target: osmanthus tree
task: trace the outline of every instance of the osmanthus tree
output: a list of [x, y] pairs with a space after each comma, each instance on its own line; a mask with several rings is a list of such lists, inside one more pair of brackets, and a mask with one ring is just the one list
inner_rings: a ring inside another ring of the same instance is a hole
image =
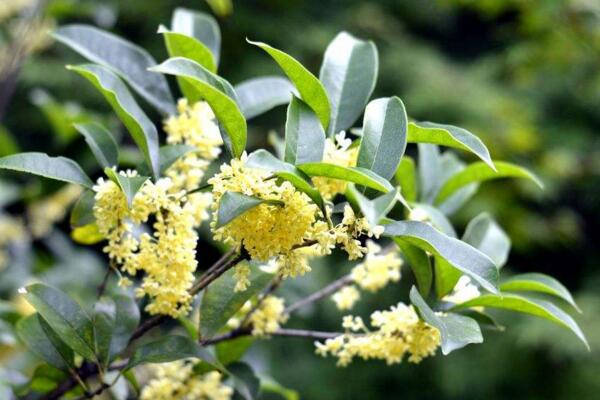
[[[263, 391], [278, 391], [284, 398], [288, 393], [273, 382], [257, 378], [250, 366], [239, 361], [252, 341], [239, 338], [302, 337], [315, 341], [316, 353], [334, 358], [341, 367], [356, 359], [377, 359], [392, 365], [405, 360], [416, 363], [440, 350], [444, 355], [472, 343], [483, 343], [481, 327], [499, 328], [489, 309], [505, 309], [545, 318], [572, 331], [587, 346], [583, 333], [566, 310], [578, 308], [566, 288], [550, 276], [534, 273], [498, 278], [510, 248], [510, 239], [488, 213], [474, 218], [460, 237], [447, 217], [465, 205], [484, 181], [508, 177], [524, 179], [542, 186], [533, 174], [515, 164], [493, 160], [484, 144], [471, 132], [455, 126], [411, 120], [398, 96], [370, 100], [378, 76], [378, 54], [374, 44], [340, 32], [327, 48], [318, 78], [290, 55], [264, 43], [247, 41], [279, 65], [284, 75], [259, 77], [234, 85], [218, 74], [220, 30], [211, 16], [177, 8], [170, 27], [158, 28], [171, 58], [158, 64], [146, 51], [125, 40], [90, 26], [70, 25], [57, 28], [53, 36], [92, 62], [68, 67], [94, 86], [112, 107], [144, 157], [137, 169], [119, 170], [119, 146], [111, 132], [97, 122], [77, 125], [105, 174], [95, 182], [71, 159], [38, 153], [15, 154], [0, 159], [1, 169], [21, 171], [78, 185], [84, 189], [71, 213], [72, 237], [81, 244], [105, 243], [106, 273], [118, 274], [120, 289], [109, 295], [102, 289], [95, 304], [82, 306], [58, 289], [37, 282], [19, 290], [37, 312], [18, 321], [18, 335], [31, 352], [55, 371], [42, 385], [35, 372], [30, 382], [14, 388], [16, 394], [28, 398], [93, 397], [119, 384], [141, 399], [258, 398]], [[310, 259], [329, 256], [334, 250], [357, 262], [349, 273], [296, 303], [286, 305], [277, 292], [287, 281], [310, 272]], [[275, 107], [287, 103], [285, 141], [275, 140], [273, 153], [263, 148], [246, 154], [247, 121]], [[341, 312], [339, 332], [284, 328], [289, 317], [302, 307], [331, 297]], [[373, 311], [368, 322], [349, 313], [364, 291], [375, 292], [398, 281], [405, 262], [416, 282], [409, 293], [397, 293], [398, 302]], [[197, 249], [199, 226], [208, 225], [215, 243], [227, 250], [214, 265], [204, 265], [203, 248]], [[161, 134], [139, 104], [132, 91], [165, 116]], [[440, 152], [440, 146], [472, 154], [480, 160], [466, 165], [451, 151]], [[230, 157], [211, 177], [207, 167], [221, 156], [222, 146]], [[182, 93], [176, 103], [166, 78], [174, 76]], [[418, 161], [404, 154], [408, 144], [418, 144]], [[140, 386], [135, 373], [143, 369], [149, 378]], [[159, 326], [160, 335], [146, 335]], [[82, 275], [81, 286], [90, 286]]]

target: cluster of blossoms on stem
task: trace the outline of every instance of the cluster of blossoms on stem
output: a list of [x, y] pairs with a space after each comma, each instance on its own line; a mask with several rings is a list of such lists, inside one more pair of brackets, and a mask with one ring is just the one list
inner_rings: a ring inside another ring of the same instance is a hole
[[37, 201], [28, 206], [27, 211], [29, 228], [32, 235], [36, 238], [44, 237], [49, 233], [57, 222], [63, 220], [67, 214], [71, 205], [78, 199], [83, 191], [81, 187], [77, 185], [69, 184], [55, 193], [47, 197]]
[[[205, 102], [199, 102], [191, 106], [183, 99], [178, 103], [179, 115], [170, 117], [165, 123], [169, 143], [189, 145], [196, 149], [175, 162], [166, 172], [167, 176], [154, 182], [147, 180], [133, 198], [132, 205], [128, 206], [126, 196], [114, 182], [100, 178], [95, 188], [94, 214], [100, 232], [108, 241], [105, 251], [113, 262], [129, 275], [134, 276], [140, 271], [144, 272], [143, 280], [135, 293], [140, 297], [147, 295], [151, 300], [145, 310], [151, 314], [162, 314], [178, 317], [189, 312], [192, 298], [188, 292], [193, 284], [195, 271], [197, 267], [196, 254], [197, 235], [196, 228], [209, 217], [207, 211], [212, 201], [211, 193], [186, 193], [198, 186], [210, 162], [220, 155], [221, 138], [211, 109]], [[131, 177], [136, 175], [135, 170], [119, 173]], [[120, 284], [125, 285], [132, 284], [128, 278], [122, 278]], [[145, 225], [150, 225], [151, 232], [136, 233], [144, 230]]]
[[[346, 206], [341, 224], [332, 226], [325, 221], [321, 211], [306, 194], [296, 189], [290, 182], [274, 180], [269, 172], [261, 169], [245, 167], [247, 157], [244, 153], [240, 159], [232, 159], [230, 163], [222, 165], [219, 173], [207, 181], [213, 188], [212, 219], [211, 226], [215, 240], [221, 241], [238, 249], [244, 248], [252, 260], [266, 262], [274, 258], [279, 267], [278, 273], [283, 277], [296, 277], [311, 270], [307, 260], [311, 257], [330, 254], [335, 245], [339, 245], [348, 253], [350, 260], [362, 257], [369, 250], [357, 239], [362, 235], [378, 237], [384, 230], [379, 226], [371, 227], [365, 218], [357, 218], [351, 207]], [[277, 201], [277, 204], [265, 202], [243, 213], [224, 226], [217, 226], [219, 201], [226, 192], [234, 192], [258, 198], [262, 200]], [[236, 276], [238, 283], [236, 290], [245, 290], [248, 285], [249, 266], [243, 265], [236, 269]]]
[[140, 400], [228, 400], [232, 398], [234, 389], [222, 383], [222, 374], [216, 371], [211, 371], [201, 375], [194, 374], [194, 368], [198, 362], [190, 360], [181, 360], [168, 363], [150, 366], [154, 376], [143, 389], [140, 396]]
[[346, 366], [356, 357], [366, 360], [371, 359], [384, 360], [389, 365], [401, 362], [407, 354], [409, 362], [418, 363], [425, 357], [434, 355], [436, 350], [440, 344], [440, 333], [436, 328], [420, 320], [413, 307], [400, 303], [385, 311], [376, 311], [371, 314], [371, 325], [375, 330], [369, 330], [360, 317], [345, 316], [342, 325], [347, 332], [332, 339], [327, 339], [324, 343], [315, 342], [317, 354], [324, 356], [330, 355], [338, 358], [337, 366]]
[[261, 299], [258, 299], [255, 307], [252, 301], [246, 301], [234, 317], [228, 319], [227, 326], [231, 329], [237, 329], [242, 327], [252, 327], [252, 336], [264, 337], [277, 331], [281, 326], [287, 322], [288, 316], [285, 312], [285, 303], [284, 299], [273, 295], [269, 295]]
[[[353, 141], [349, 138], [346, 138], [344, 130], [335, 136], [335, 139], [327, 138], [325, 142], [325, 146], [323, 158], [323, 162], [329, 163], [345, 167], [352, 167], [356, 165], [358, 153], [358, 147], [351, 147]], [[346, 181], [322, 177], [314, 177], [313, 182], [326, 200], [331, 200], [338, 194], [345, 192], [347, 185]]]
[[0, 270], [6, 267], [10, 261], [9, 248], [10, 245], [26, 239], [27, 233], [24, 225], [21, 219], [8, 216], [9, 215], [0, 215]]
[[400, 271], [402, 264], [402, 260], [395, 251], [382, 252], [381, 246], [370, 240], [367, 243], [367, 253], [363, 261], [354, 267], [351, 272], [351, 277], [354, 285], [344, 287], [334, 294], [332, 298], [339, 310], [350, 310], [360, 298], [360, 292], [357, 287], [370, 292], [375, 292], [383, 288], [390, 282], [399, 282], [401, 275]]

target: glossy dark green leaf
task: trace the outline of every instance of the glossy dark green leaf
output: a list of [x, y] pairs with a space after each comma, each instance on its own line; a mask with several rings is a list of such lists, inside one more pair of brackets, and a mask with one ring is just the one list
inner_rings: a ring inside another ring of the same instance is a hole
[[211, 72], [216, 73], [217, 67], [215, 59], [211, 50], [203, 43], [197, 39], [184, 33], [172, 31], [162, 25], [158, 28], [158, 33], [163, 35], [168, 52], [170, 57], [184, 57], [192, 60], [203, 66]]
[[433, 278], [432, 265], [429, 257], [425, 251], [416, 246], [414, 246], [407, 242], [397, 239], [393, 239], [399, 247], [404, 257], [408, 263], [415, 277], [418, 289], [422, 296], [427, 297], [429, 294], [431, 289]]
[[[258, 265], [251, 264], [250, 267], [251, 272], [249, 279], [251, 283], [249, 287], [244, 291], [235, 292], [234, 290], [237, 280], [234, 276], [235, 269], [233, 268], [226, 272], [205, 290], [200, 309], [200, 332], [203, 339], [209, 338], [216, 334], [227, 322], [243, 305], [248, 300], [263, 290], [273, 278], [273, 274], [263, 272]], [[243, 264], [249, 261], [242, 261]]]
[[571, 294], [565, 286], [553, 277], [540, 273], [525, 273], [512, 276], [504, 280], [500, 285], [500, 290], [505, 291], [528, 292], [526, 291], [545, 293], [562, 299], [570, 304], [579, 312], [581, 312]]
[[74, 367], [73, 352], [65, 343], [61, 341], [57, 335], [40, 316], [37, 312], [22, 319], [17, 323], [16, 330], [18, 335], [21, 340], [32, 352], [52, 366], [62, 370], [68, 370]]
[[285, 161], [291, 164], [295, 165], [312, 162], [319, 162], [322, 160], [325, 146], [325, 133], [321, 125], [319, 120], [313, 110], [301, 100], [293, 96], [288, 108], [285, 131]]
[[193, 10], [182, 8], [176, 8], [173, 14], [171, 24], [171, 29], [175, 32], [184, 34], [195, 38], [209, 48], [212, 53], [216, 66], [219, 62], [221, 42], [221, 35], [218, 23], [211, 15]]
[[187, 337], [176, 335], [166, 335], [157, 340], [142, 345], [136, 348], [125, 369], [130, 369], [138, 365], [148, 363], [162, 363], [191, 358], [197, 358], [211, 365], [217, 365], [218, 363], [208, 351], [196, 342]]
[[153, 123], [139, 106], [125, 85], [114, 72], [107, 68], [99, 65], [87, 64], [88, 65], [70, 66], [68, 68], [77, 72], [90, 81], [103, 95], [125, 126], [133, 139], [142, 152], [146, 161], [151, 168], [156, 178], [159, 174], [159, 156], [158, 151], [159, 143], [157, 130]]
[[239, 157], [245, 149], [246, 144], [247, 128], [246, 121], [237, 104], [234, 98], [235, 94], [232, 87], [223, 79], [211, 73], [199, 64], [191, 60], [179, 57], [168, 59], [157, 67], [152, 68], [153, 71], [180, 77], [190, 84], [205, 101], [209, 104], [215, 115], [225, 131], [226, 135], [223, 139], [234, 157]]
[[93, 326], [90, 319], [81, 306], [60, 290], [41, 284], [32, 284], [23, 289], [24, 295], [27, 301], [38, 311], [41, 316], [67, 345], [77, 353], [89, 360], [93, 360], [96, 358], [94, 352], [95, 348]]
[[80, 185], [89, 189], [93, 187], [93, 183], [90, 179], [76, 162], [70, 159], [63, 157], [49, 157], [46, 153], [29, 152], [27, 153], [20, 153], [0, 158], [0, 170], [4, 169], [33, 174], [47, 178]]
[[459, 240], [445, 235], [428, 224], [416, 221], [393, 221], [385, 226], [385, 235], [400, 239], [431, 253], [444, 259], [454, 267], [458, 269], [472, 278], [487, 290], [496, 293], [498, 282], [498, 269], [490, 258], [473, 247]]
[[245, 400], [253, 400], [258, 398], [260, 387], [260, 380], [248, 364], [239, 362], [228, 365], [228, 371], [232, 378], [234, 387], [237, 393]]
[[533, 173], [522, 167], [507, 162], [499, 161], [494, 161], [496, 171], [492, 170], [488, 165], [482, 162], [476, 162], [471, 164], [461, 171], [446, 181], [440, 189], [435, 200], [437, 205], [449, 197], [458, 190], [472, 183], [479, 183], [490, 180], [504, 178], [524, 178], [532, 181], [543, 189], [543, 184]]
[[357, 166], [371, 170], [386, 179], [391, 179], [396, 171], [406, 148], [407, 117], [403, 102], [397, 97], [375, 99], [370, 102], [365, 109], [362, 134], [358, 156]]
[[284, 206], [283, 202], [276, 200], [265, 200], [235, 192], [225, 192], [222, 196], [219, 203], [216, 228], [218, 228], [227, 224], [236, 218], [253, 208], [261, 204], [267, 204], [275, 206]]
[[137, 193], [143, 185], [149, 178], [142, 176], [133, 176], [129, 177], [116, 172], [114, 169], [109, 168], [105, 168], [104, 172], [108, 178], [118, 185], [125, 195], [126, 196], [129, 207], [131, 207], [134, 198]]
[[325, 206], [324, 201], [319, 191], [311, 185], [310, 178], [296, 167], [290, 164], [284, 162], [278, 159], [266, 150], [260, 149], [250, 154], [245, 165], [250, 168], [256, 168], [268, 171], [280, 178], [288, 181], [299, 190], [307, 194], [322, 211], [325, 216]]
[[255, 78], [244, 81], [234, 86], [237, 97], [238, 104], [242, 112], [246, 119], [251, 119], [272, 109], [280, 105], [287, 104], [291, 101], [292, 95], [298, 92], [288, 79], [277, 76], [264, 76], [266, 77]]
[[470, 132], [462, 128], [450, 125], [427, 122], [410, 122], [408, 128], [408, 143], [428, 143], [450, 147], [465, 150], [474, 154], [487, 164], [490, 168], [494, 168], [494, 164], [487, 148], [479, 138]]
[[104, 298], [95, 303], [93, 319], [95, 344], [96, 354], [100, 362], [106, 365], [108, 363], [110, 355], [110, 346], [113, 332], [115, 328], [116, 320], [116, 304], [109, 298]]
[[298, 165], [298, 169], [310, 176], [318, 176], [342, 180], [364, 186], [386, 193], [394, 189], [386, 179], [367, 169], [358, 167], [345, 167], [334, 164], [320, 162], [314, 162]]
[[265, 51], [275, 60], [297, 89], [301, 96], [303, 101], [310, 106], [317, 115], [322, 124], [323, 128], [327, 129], [330, 119], [330, 104], [325, 89], [319, 80], [298, 61], [284, 52], [264, 43], [247, 40], [249, 43], [261, 48]]
[[378, 70], [378, 54], [374, 42], [360, 40], [345, 32], [341, 32], [334, 39], [327, 48], [321, 68], [319, 78], [326, 89], [331, 106], [331, 121], [328, 130], [330, 137], [343, 130], [349, 129], [362, 113], [374, 89], [377, 80]]
[[112, 134], [101, 125], [92, 121], [91, 123], [82, 123], [73, 125], [82, 134], [95, 157], [102, 167], [107, 168], [118, 166], [119, 153], [117, 144]]
[[413, 305], [417, 307], [423, 319], [429, 324], [437, 328], [440, 332], [442, 353], [446, 355], [469, 344], [476, 343], [482, 343], [483, 339], [480, 328], [477, 322], [471, 318], [458, 314], [450, 313], [439, 315], [432, 310], [421, 296], [414, 286], [410, 292], [410, 298]]
[[486, 307], [505, 309], [536, 316], [549, 320], [570, 330], [581, 340], [588, 349], [590, 349], [585, 336], [573, 318], [558, 307], [547, 301], [528, 298], [523, 296], [514, 294], [503, 293], [498, 295], [490, 294], [486, 294], [455, 306], [453, 309], [457, 310], [481, 306]]
[[143, 49], [117, 36], [89, 25], [74, 24], [61, 27], [52, 33], [55, 39], [65, 44], [92, 62], [108, 67], [115, 71], [130, 84], [133, 89], [164, 114], [171, 114], [175, 111], [173, 99], [166, 80], [163, 76], [150, 73], [147, 69], [157, 64], [153, 57]]
[[403, 156], [401, 160], [395, 175], [397, 183], [400, 185], [402, 195], [409, 202], [415, 202], [417, 199], [418, 188], [417, 187], [417, 178], [415, 164], [413, 159], [407, 156]]
[[511, 242], [509, 237], [490, 215], [486, 213], [482, 213], [470, 221], [465, 230], [462, 240], [470, 244], [490, 257], [498, 267], [503, 267], [507, 260], [510, 250]]
[[241, 359], [252, 344], [253, 344], [256, 339], [251, 336], [243, 336], [238, 338], [231, 340], [221, 342], [216, 345], [216, 352], [217, 358], [222, 364], [226, 366]]
[[116, 295], [112, 297], [116, 307], [116, 311], [115, 324], [110, 345], [110, 352], [111, 358], [117, 355], [126, 348], [128, 343], [140, 320], [140, 312], [135, 300], [126, 295]]

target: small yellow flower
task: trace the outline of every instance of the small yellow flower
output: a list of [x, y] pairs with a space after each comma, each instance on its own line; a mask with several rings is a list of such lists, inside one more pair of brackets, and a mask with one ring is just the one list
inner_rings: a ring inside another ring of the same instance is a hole
[[281, 324], [285, 323], [287, 320], [287, 315], [284, 314], [285, 309], [284, 300], [281, 298], [273, 296], [268, 296], [263, 299], [259, 306], [250, 316], [249, 321], [252, 327], [252, 335], [257, 336], [266, 336], [278, 330]]
[[354, 267], [351, 273], [352, 278], [355, 283], [363, 289], [373, 292], [377, 291], [384, 287], [390, 282], [395, 282], [399, 281], [401, 276], [400, 271], [402, 261], [398, 256], [396, 252], [392, 251], [385, 254], [381, 254], [381, 247], [372, 241], [368, 241], [367, 246], [368, 252], [363, 262]]
[[[352, 144], [352, 140], [346, 137], [343, 131], [335, 136], [335, 141], [327, 137], [325, 144], [325, 149], [323, 158], [323, 162], [329, 163], [345, 167], [351, 167], [356, 165], [358, 153], [358, 147], [350, 148]], [[313, 182], [322, 195], [327, 200], [331, 200], [337, 194], [345, 192], [347, 185], [346, 181], [322, 177], [314, 177]]]
[[335, 302], [336, 306], [339, 310], [347, 310], [351, 309], [354, 305], [360, 298], [360, 293], [355, 286], [346, 286], [338, 291], [332, 296], [332, 300]]

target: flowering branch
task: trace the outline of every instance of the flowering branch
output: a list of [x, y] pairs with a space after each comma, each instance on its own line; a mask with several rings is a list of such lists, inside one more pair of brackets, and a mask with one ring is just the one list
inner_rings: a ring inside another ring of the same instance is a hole
[[[342, 333], [336, 332], [329, 332], [295, 329], [280, 329], [269, 334], [269, 336], [290, 337], [310, 338], [312, 339], [325, 340], [339, 336]], [[201, 341], [204, 346], [216, 344], [225, 341], [232, 340], [239, 337], [251, 335], [252, 331], [251, 328], [243, 327], [215, 337]]]

